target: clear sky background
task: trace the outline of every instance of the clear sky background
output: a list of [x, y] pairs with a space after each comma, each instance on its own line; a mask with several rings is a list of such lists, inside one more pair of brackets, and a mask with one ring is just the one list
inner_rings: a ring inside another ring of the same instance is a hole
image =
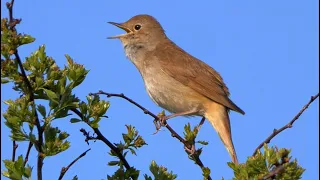
[[[64, 54], [69, 54], [77, 63], [84, 64], [90, 71], [85, 81], [74, 92], [82, 101], [91, 92], [102, 90], [113, 93], [123, 93], [155, 113], [159, 113], [162, 109], [154, 104], [148, 96], [139, 73], [132, 63], [126, 58], [120, 40], [109, 40], [105, 37], [124, 33], [119, 29], [105, 22], [109, 21], [122, 22], [137, 14], [151, 14], [159, 20], [170, 39], [191, 54], [207, 63], [221, 73], [231, 92], [231, 99], [246, 112], [245, 117], [235, 112], [230, 112], [232, 127], [233, 139], [240, 162], [244, 162], [253, 152], [256, 147], [275, 129], [289, 122], [309, 99], [319, 91], [319, 47], [318, 0], [305, 1], [291, 0], [275, 1], [277, 0], [261, 1], [248, 0], [242, 1], [171, 1], [167, 0], [157, 1], [68, 1], [35, 1], [16, 1], [14, 8], [15, 16], [23, 19], [22, 24], [18, 26], [18, 31], [33, 35], [36, 39], [35, 43], [19, 48], [21, 57], [27, 57], [42, 44], [46, 44], [48, 56], [52, 56], [61, 68], [67, 63]], [[133, 124], [149, 144], [137, 152], [138, 156], [128, 155], [128, 160], [131, 165], [141, 170], [141, 174], [151, 174], [147, 168], [152, 160], [178, 174], [178, 179], [202, 179], [201, 169], [188, 159], [181, 143], [174, 139], [166, 129], [153, 136], [155, 129], [151, 117], [146, 115], [137, 108], [122, 99], [110, 98], [111, 106], [107, 114], [109, 118], [100, 122], [100, 130], [111, 142], [118, 142], [122, 137], [121, 133], [126, 131], [125, 124]], [[58, 179], [60, 169], [90, 147], [91, 151], [67, 172], [64, 179], [70, 179], [77, 174], [80, 179], [106, 179], [107, 174], [112, 175], [115, 168], [107, 166], [107, 162], [114, 159], [107, 154], [109, 148], [101, 142], [86, 144], [82, 135], [78, 130], [83, 127], [90, 129], [83, 123], [71, 124], [68, 118], [57, 120], [52, 124], [70, 133], [71, 149], [56, 156], [45, 159], [43, 168], [44, 180]], [[285, 131], [272, 140], [271, 144], [280, 147], [292, 148], [292, 154], [306, 170], [302, 179], [318, 179], [319, 167], [319, 102], [317, 99], [292, 127]], [[206, 121], [199, 134], [198, 139], [209, 141], [209, 145], [203, 148], [202, 162], [211, 169], [212, 179], [231, 179], [233, 172], [226, 164], [231, 159], [211, 125]], [[9, 131], [4, 125], [1, 116], [1, 159], [11, 159], [12, 144], [8, 137]], [[197, 124], [201, 118], [186, 118], [180, 117], [168, 122], [178, 132], [182, 134], [184, 124], [189, 122], [193, 125]], [[19, 97], [8, 85], [1, 85], [1, 100]], [[34, 167], [33, 174], [35, 179], [37, 154], [33, 149], [29, 161]], [[21, 143], [18, 149], [18, 155], [25, 154], [27, 143]], [[7, 16], [5, 1], [1, 1], [1, 16]], [[7, 109], [1, 102], [1, 113]]]

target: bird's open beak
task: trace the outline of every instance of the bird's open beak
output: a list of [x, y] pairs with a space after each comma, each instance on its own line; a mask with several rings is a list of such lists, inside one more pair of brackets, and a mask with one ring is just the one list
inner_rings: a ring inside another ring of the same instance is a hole
[[118, 27], [126, 31], [128, 33], [114, 36], [108, 37], [108, 39], [113, 39], [120, 38], [127, 35], [129, 33], [133, 33], [132, 32], [130, 29], [119, 23], [112, 22], [108, 22], [108, 23]]

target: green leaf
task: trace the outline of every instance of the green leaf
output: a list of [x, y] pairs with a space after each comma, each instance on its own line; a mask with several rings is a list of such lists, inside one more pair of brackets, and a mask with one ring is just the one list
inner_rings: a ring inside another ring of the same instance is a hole
[[43, 89], [45, 91], [49, 99], [58, 104], [58, 98], [56, 94], [52, 91], [44, 88], [40, 88]]
[[141, 138], [143, 137], [139, 135], [139, 137], [138, 135], [134, 141], [134, 145], [139, 148], [145, 145], [147, 145], [147, 144], [143, 138]]
[[65, 132], [61, 132], [58, 136], [58, 138], [60, 141], [65, 140], [68, 136], [69, 138], [69, 134]]
[[296, 159], [292, 162], [288, 162], [290, 158], [289, 157], [290, 150], [284, 149], [282, 147], [279, 151], [277, 147], [268, 147], [265, 143], [264, 148], [264, 152], [262, 153], [259, 151], [255, 156], [249, 157], [245, 163], [241, 164], [228, 163], [228, 166], [232, 168], [234, 172], [234, 180], [251, 179], [262, 179], [277, 167], [282, 166], [284, 167], [284, 170], [277, 173], [275, 179], [280, 180], [285, 179], [296, 180], [301, 179], [301, 175], [303, 174], [304, 170], [302, 167], [297, 164]]
[[99, 126], [98, 122], [99, 123], [101, 119], [102, 118], [95, 118], [94, 120], [90, 122], [91, 127], [96, 128], [100, 127]]
[[82, 114], [87, 114], [87, 108], [88, 110], [87, 105], [85, 102], [81, 102], [79, 105], [80, 110]]
[[35, 38], [34, 38], [29, 35], [25, 35], [21, 37], [20, 40], [20, 45], [27, 44], [31, 43], [35, 41]]
[[43, 146], [43, 152], [45, 155], [46, 156], [53, 156], [68, 149], [70, 146], [70, 142], [69, 142], [65, 140], [69, 135], [69, 134], [65, 132], [61, 132], [57, 127], [51, 127], [49, 123], [44, 131], [45, 143]]
[[22, 155], [20, 155], [17, 159], [16, 161], [7, 160], [3, 160], [4, 163], [7, 170], [4, 171], [3, 170], [2, 175], [11, 179], [18, 180], [22, 179], [29, 178], [31, 177], [31, 173], [32, 169], [28, 164], [25, 168], [24, 163], [24, 161]]
[[139, 176], [140, 171], [135, 169], [134, 167], [129, 168], [131, 169], [126, 170], [125, 171], [123, 167], [121, 167], [111, 176], [108, 175], [107, 178], [109, 180], [125, 180], [130, 179], [137, 180]]
[[99, 124], [97, 123], [90, 123], [90, 126], [93, 128], [98, 128], [99, 126]]
[[73, 123], [81, 122], [83, 120], [81, 120], [77, 118], [71, 118], [70, 122]]
[[151, 172], [154, 176], [154, 179], [169, 180], [173, 180], [177, 178], [177, 175], [172, 172], [173, 171], [169, 172], [166, 170], [168, 169], [162, 166], [157, 165], [155, 161], [152, 161], [150, 166], [149, 168]]
[[119, 161], [111, 161], [107, 163], [109, 164], [107, 165], [111, 166], [115, 166], [119, 165]]
[[67, 117], [68, 116], [72, 114], [68, 114], [69, 108], [60, 108], [59, 111], [58, 109], [56, 113], [55, 111], [55, 118], [54, 116], [55, 119]]
[[1, 77], [1, 84], [5, 84], [9, 82], [11, 82], [7, 79], [2, 79]]
[[207, 167], [203, 167], [202, 170], [204, 179], [208, 179], [208, 177], [209, 177], [211, 172], [209, 168]]
[[152, 180], [152, 177], [147, 175], [148, 174], [144, 174], [144, 176], [145, 180]]
[[137, 155], [134, 149], [130, 148], [128, 148], [133, 155]]
[[206, 141], [197, 141], [197, 143], [204, 145], [208, 145], [208, 142]]
[[46, 111], [45, 107], [41, 105], [37, 105], [37, 109], [43, 117], [45, 120], [46, 116]]

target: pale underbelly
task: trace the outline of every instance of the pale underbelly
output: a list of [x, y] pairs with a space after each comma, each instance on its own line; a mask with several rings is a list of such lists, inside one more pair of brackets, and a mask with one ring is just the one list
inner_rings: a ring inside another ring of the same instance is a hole
[[161, 107], [171, 112], [175, 113], [184, 112], [192, 110], [197, 110], [198, 112], [192, 115], [198, 115], [202, 116], [204, 113], [204, 109], [203, 104], [210, 101], [210, 100], [188, 87], [184, 85], [172, 78], [167, 75], [163, 76], [163, 73], [161, 77], [158, 73], [157, 75], [152, 77], [153, 78], [148, 78], [144, 80], [146, 89], [149, 95], [154, 102]]

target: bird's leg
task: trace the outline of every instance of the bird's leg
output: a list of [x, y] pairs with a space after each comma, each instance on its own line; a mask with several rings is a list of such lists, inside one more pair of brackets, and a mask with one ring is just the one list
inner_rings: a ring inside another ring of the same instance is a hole
[[203, 124], [205, 120], [205, 116], [204, 118], [203, 116], [200, 122], [197, 127], [198, 131], [200, 131], [200, 129]]
[[[178, 116], [191, 115], [195, 114], [199, 112], [200, 111], [196, 109], [192, 109], [184, 112], [176, 113], [166, 116], [164, 112], [164, 111], [160, 113], [157, 115], [159, 119], [158, 119], [159, 121], [158, 122], [156, 118], [154, 121], [154, 123], [156, 127], [156, 132], [152, 133], [155, 134], [160, 130], [161, 126], [166, 126], [166, 122], [167, 120]], [[202, 126], [203, 122], [202, 123], [200, 122]]]
[[184, 112], [176, 113], [166, 116], [165, 116], [163, 112], [163, 115], [158, 116], [160, 121], [160, 124], [164, 126], [165, 126], [165, 124], [166, 120], [179, 116], [192, 115], [197, 113], [200, 111], [197, 109], [192, 109]]

